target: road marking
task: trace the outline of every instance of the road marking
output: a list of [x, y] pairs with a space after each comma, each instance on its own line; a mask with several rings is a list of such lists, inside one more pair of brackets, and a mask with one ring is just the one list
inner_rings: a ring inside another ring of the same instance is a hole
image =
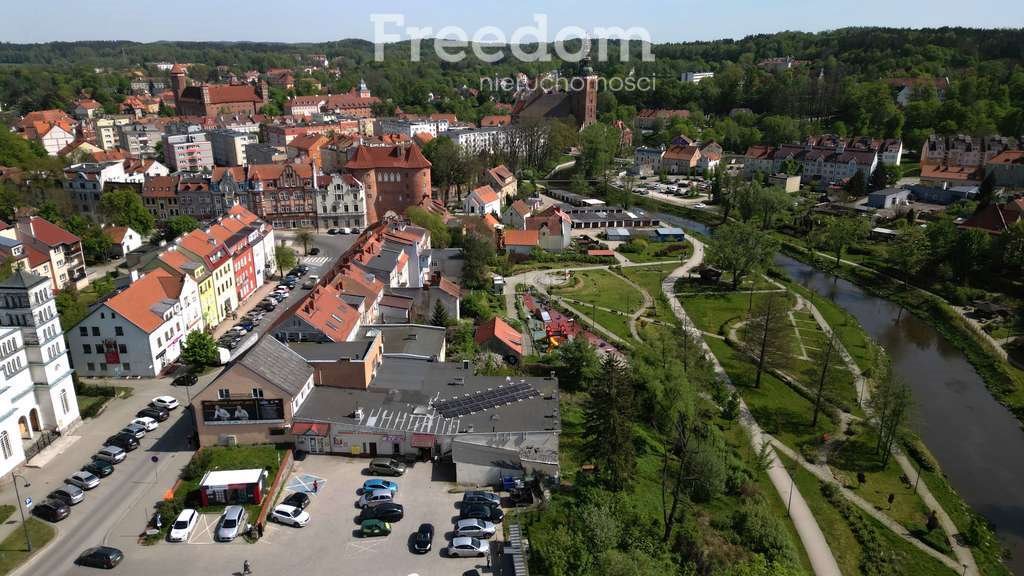
[[325, 478], [310, 474], [299, 474], [291, 478], [286, 485], [285, 489], [292, 492], [303, 492], [309, 494], [316, 494], [313, 488], [313, 483], [317, 482], [317, 491], [323, 488], [327, 482]]
[[311, 267], [320, 267], [324, 265], [330, 258], [327, 256], [307, 256], [302, 259], [302, 263], [307, 265]]
[[377, 537], [372, 540], [362, 541], [357, 541], [349, 542], [348, 545], [356, 550], [357, 553], [362, 552], [371, 552], [375, 551], [376, 547], [386, 541], [386, 538], [381, 538]]

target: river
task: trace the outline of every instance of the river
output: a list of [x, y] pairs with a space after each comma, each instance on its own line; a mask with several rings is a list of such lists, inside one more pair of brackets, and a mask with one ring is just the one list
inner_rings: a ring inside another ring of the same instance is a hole
[[[994, 524], [1001, 539], [1014, 556], [1007, 564], [1015, 574], [1024, 574], [1024, 433], [1015, 417], [991, 396], [980, 377], [961, 352], [924, 321], [905, 311], [898, 323], [899, 306], [873, 295], [845, 280], [839, 280], [802, 262], [780, 254], [774, 261], [790, 278], [834, 302], [854, 316], [873, 339], [883, 346], [893, 360], [895, 373], [911, 386], [915, 402], [915, 412], [911, 424], [938, 460], [953, 486], [970, 506]], [[688, 219], [662, 214], [663, 221], [706, 235], [710, 232], [707, 226]]]

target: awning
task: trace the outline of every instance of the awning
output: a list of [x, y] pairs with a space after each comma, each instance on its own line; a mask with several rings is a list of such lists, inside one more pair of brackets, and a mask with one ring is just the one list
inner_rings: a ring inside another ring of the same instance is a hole
[[298, 422], [293, 424], [292, 429], [292, 435], [306, 435], [327, 437], [329, 433], [330, 425], [326, 423], [318, 423]]

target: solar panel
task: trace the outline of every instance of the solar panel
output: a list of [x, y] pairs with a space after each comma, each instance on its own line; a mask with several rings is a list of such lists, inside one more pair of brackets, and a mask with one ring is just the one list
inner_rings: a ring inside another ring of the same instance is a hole
[[540, 392], [531, 385], [525, 382], [517, 382], [478, 392], [448, 399], [434, 401], [433, 406], [443, 417], [450, 418], [462, 416], [490, 409], [539, 396]]

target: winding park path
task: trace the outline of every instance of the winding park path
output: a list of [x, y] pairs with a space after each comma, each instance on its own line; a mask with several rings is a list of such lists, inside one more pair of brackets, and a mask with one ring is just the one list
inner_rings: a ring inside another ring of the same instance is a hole
[[[806, 501], [775, 452], [768, 435], [763, 432], [741, 396], [739, 403], [741, 425], [749, 432], [753, 449], [757, 452], [766, 449], [770, 458], [770, 464], [767, 473], [780, 498], [789, 502], [789, 514], [803, 545], [816, 576], [835, 576], [841, 574], [838, 564], [824, 535]], [[704, 261], [704, 244], [692, 236], [686, 235], [694, 249], [688, 260], [669, 274], [662, 283], [662, 290], [676, 316], [680, 321], [684, 330], [693, 335], [703, 348], [704, 354], [712, 364], [718, 378], [731, 390], [735, 389], [729, 377], [702, 337], [701, 333], [689, 318], [675, 293], [674, 287], [677, 280], [687, 275]]]

